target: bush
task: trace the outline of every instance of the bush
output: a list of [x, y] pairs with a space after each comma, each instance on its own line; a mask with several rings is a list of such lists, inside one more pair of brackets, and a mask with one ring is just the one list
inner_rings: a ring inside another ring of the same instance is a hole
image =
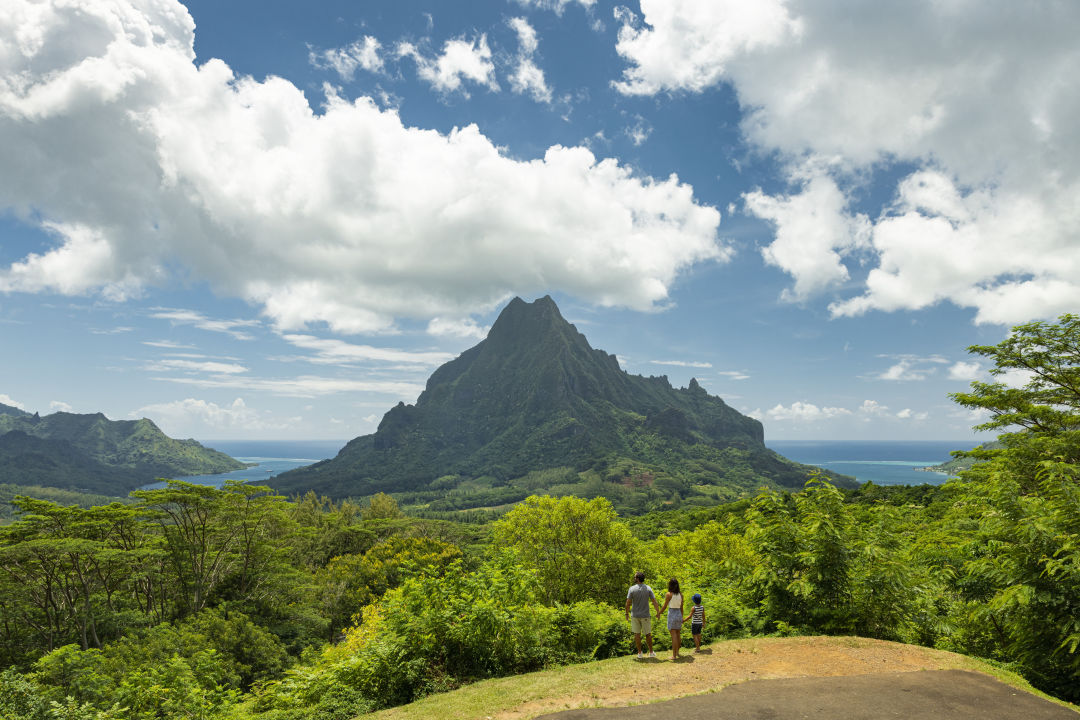
[[388, 591], [378, 603], [365, 608], [360, 624], [347, 631], [345, 642], [325, 650], [313, 666], [287, 671], [283, 679], [263, 686], [255, 709], [268, 713], [323, 707], [327, 718], [337, 712], [357, 714], [371, 709], [401, 704], [435, 692], [442, 692], [476, 679], [531, 671], [554, 665], [611, 657], [627, 650], [629, 637], [619, 609], [589, 600], [569, 605], [546, 606], [539, 597], [535, 571], [524, 567], [517, 555], [508, 551], [497, 555], [469, 574], [457, 560], [441, 576], [434, 568], [406, 580], [400, 587]]

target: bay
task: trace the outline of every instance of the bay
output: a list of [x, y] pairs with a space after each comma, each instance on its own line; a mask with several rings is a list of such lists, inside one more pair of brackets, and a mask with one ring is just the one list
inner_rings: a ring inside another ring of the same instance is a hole
[[949, 476], [944, 473], [919, 471], [914, 468], [940, 464], [951, 459], [950, 451], [971, 449], [979, 443], [971, 440], [961, 441], [772, 441], [767, 443], [769, 448], [794, 461], [817, 466], [854, 477], [860, 482], [871, 481], [878, 485], [893, 485], [942, 484]]
[[[347, 441], [203, 441], [204, 445], [225, 453], [252, 466], [240, 470], [211, 475], [182, 476], [177, 479], [196, 484], [221, 487], [229, 480], [269, 485], [273, 488], [272, 478], [281, 473], [335, 456]], [[141, 489], [151, 489], [163, 487], [167, 484], [163, 481], [146, 485]]]

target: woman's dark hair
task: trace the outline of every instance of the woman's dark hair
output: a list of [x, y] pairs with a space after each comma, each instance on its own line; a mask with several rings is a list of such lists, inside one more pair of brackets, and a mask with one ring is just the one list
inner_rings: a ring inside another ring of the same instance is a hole
[[678, 580], [674, 578], [670, 578], [668, 585], [668, 591], [674, 594], [680, 594], [680, 586]]

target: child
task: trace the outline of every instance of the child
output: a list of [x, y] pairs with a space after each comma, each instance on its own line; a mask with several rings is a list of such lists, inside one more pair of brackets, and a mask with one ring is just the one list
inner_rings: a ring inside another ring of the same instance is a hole
[[694, 605], [690, 612], [691, 630], [695, 646], [695, 652], [699, 652], [701, 645], [701, 636], [705, 621], [704, 609], [702, 603], [702, 598], [700, 594], [694, 594], [692, 598]]

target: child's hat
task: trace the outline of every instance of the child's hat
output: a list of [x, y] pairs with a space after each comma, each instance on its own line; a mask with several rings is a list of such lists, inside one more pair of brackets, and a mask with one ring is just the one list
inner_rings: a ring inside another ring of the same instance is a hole
[[694, 594], [692, 597], [692, 601], [696, 604], [700, 604], [702, 599], [701, 595], [699, 594]]

